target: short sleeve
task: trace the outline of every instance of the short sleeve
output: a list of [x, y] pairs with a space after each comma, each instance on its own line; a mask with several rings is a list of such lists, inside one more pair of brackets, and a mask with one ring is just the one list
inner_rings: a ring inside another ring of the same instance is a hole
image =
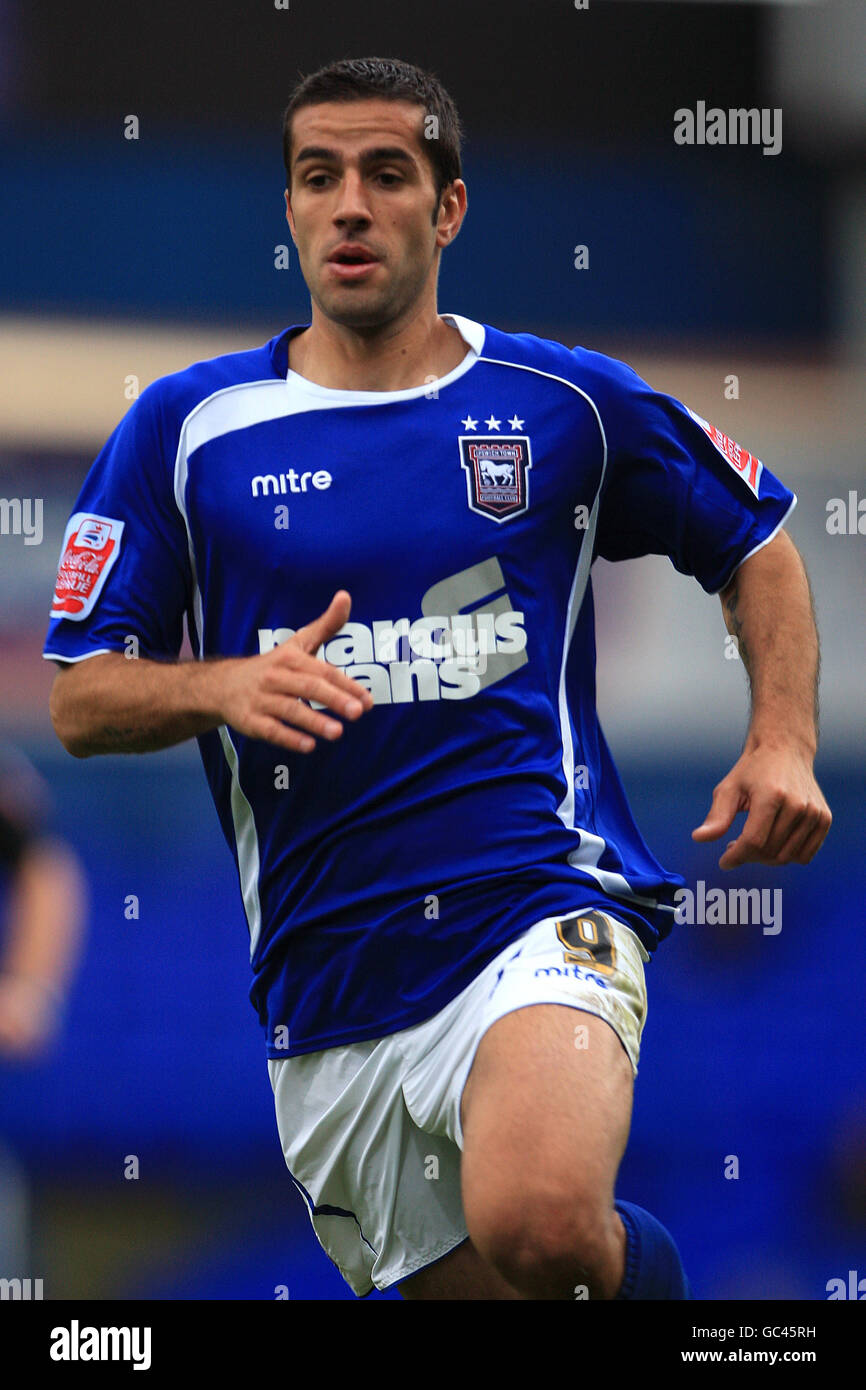
[[608, 378], [602, 412], [608, 452], [602, 488], [594, 554], [613, 561], [649, 554], [666, 554], [680, 572], [695, 577], [709, 594], [723, 589], [741, 563], [775, 535], [796, 504], [796, 497], [754, 455], [671, 396], [656, 392], [631, 369], [618, 362]]
[[142, 394], [109, 438], [88, 473], [68, 523], [62, 544], [44, 656], [72, 662], [107, 651], [131, 651], [149, 658], [176, 658], [183, 640], [183, 616], [189, 604], [192, 585], [186, 529], [174, 498], [173, 476], [176, 439], [164, 423], [157, 382]]

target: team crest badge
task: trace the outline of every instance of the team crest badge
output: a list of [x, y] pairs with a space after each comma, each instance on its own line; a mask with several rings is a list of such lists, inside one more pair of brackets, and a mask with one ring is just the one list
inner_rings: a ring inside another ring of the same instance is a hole
[[468, 506], [473, 511], [501, 522], [526, 511], [528, 507], [529, 470], [531, 466], [529, 436], [498, 438], [482, 438], [471, 436], [460, 436], [461, 465], [466, 472], [467, 482]]

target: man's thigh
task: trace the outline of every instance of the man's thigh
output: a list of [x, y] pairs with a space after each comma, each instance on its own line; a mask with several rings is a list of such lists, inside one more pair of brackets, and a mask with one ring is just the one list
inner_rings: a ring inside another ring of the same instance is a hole
[[612, 1212], [615, 1179], [627, 1142], [631, 1116], [634, 1074], [632, 1065], [613, 1027], [599, 1017], [563, 1004], [537, 1004], [510, 1012], [491, 1026], [480, 1043], [463, 1092], [461, 1115], [463, 1134], [462, 1190], [468, 1229], [481, 1235], [494, 1223], [504, 1223], [515, 1240], [527, 1224], [571, 1221], [589, 1231]]
[[[471, 1236], [474, 1226], [482, 1236], [491, 1224], [504, 1220], [509, 1239], [520, 1240], [522, 1228], [551, 1218], [559, 1227], [567, 1227], [571, 1214], [575, 1220], [575, 1241], [581, 1221], [591, 1229], [596, 1213], [602, 1218], [612, 1209], [615, 1178], [627, 1141], [632, 1105], [633, 1067], [617, 1035], [604, 1020], [565, 1004], [538, 1004], [509, 1013], [488, 1028], [479, 1046], [464, 1090], [461, 1109], [463, 1137], [461, 1173], [464, 1208]], [[513, 1299], [522, 1297], [479, 1252], [470, 1240], [400, 1286], [404, 1299]]]

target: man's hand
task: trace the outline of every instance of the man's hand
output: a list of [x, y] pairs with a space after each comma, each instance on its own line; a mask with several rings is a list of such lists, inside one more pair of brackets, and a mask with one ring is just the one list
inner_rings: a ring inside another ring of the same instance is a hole
[[737, 813], [747, 811], [748, 815], [739, 837], [729, 843], [718, 863], [724, 871], [751, 862], [780, 865], [792, 862], [807, 864], [814, 857], [827, 835], [833, 816], [813, 775], [811, 755], [791, 748], [762, 745], [749, 748], [749, 744], [726, 777], [715, 787], [710, 810], [702, 825], [693, 830], [691, 838], [700, 842], [717, 840], [729, 829]]
[[374, 705], [371, 692], [334, 667], [311, 654], [336, 634], [348, 620], [352, 601], [346, 590], [336, 592], [327, 610], [284, 643], [259, 656], [234, 659], [224, 662], [222, 694], [223, 721], [249, 737], [265, 740], [294, 751], [310, 752], [316, 745], [311, 733], [332, 741], [342, 734], [342, 723], [312, 709], [304, 702], [313, 699], [352, 721]]
[[21, 976], [0, 974], [0, 1055], [18, 1059], [35, 1058], [55, 1037], [59, 1013], [57, 996], [40, 981]]
[[340, 589], [322, 614], [272, 651], [258, 655], [170, 663], [142, 658], [130, 660], [118, 652], [102, 653], [62, 668], [51, 691], [51, 717], [61, 743], [77, 758], [107, 753], [141, 753], [168, 747], [227, 724], [251, 738], [261, 739], [293, 751], [310, 752], [316, 745], [315, 736], [335, 740], [342, 732], [342, 723], [310, 708], [304, 701], [313, 700], [341, 717], [354, 720], [374, 705], [369, 690], [312, 653], [336, 634], [348, 619], [352, 597]]

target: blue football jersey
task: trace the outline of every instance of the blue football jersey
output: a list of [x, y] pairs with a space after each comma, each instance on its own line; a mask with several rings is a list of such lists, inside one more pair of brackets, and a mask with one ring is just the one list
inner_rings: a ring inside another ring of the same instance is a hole
[[185, 619], [197, 657], [249, 656], [270, 650], [323, 611], [339, 587], [352, 595], [350, 621], [316, 653], [371, 690], [376, 704], [336, 740], [299, 755], [222, 727], [198, 739], [211, 794], [235, 861], [250, 935], [253, 1000], [273, 1058], [388, 1034], [429, 1017], [455, 996], [502, 947], [543, 917], [601, 908], [629, 924], [650, 952], [671, 929], [680, 877], [659, 865], [635, 825], [596, 713], [591, 561], [662, 553], [712, 594], [724, 587], [738, 565], [776, 533], [797, 500], [758, 459], [621, 363], [593, 352], [444, 315], [466, 341], [466, 357], [447, 375], [415, 388], [386, 392], [337, 390], [311, 383], [288, 369], [288, 339], [309, 325], [294, 325], [260, 348], [204, 361], [151, 384], [118, 425], [88, 473], [64, 538], [45, 656], [65, 663], [130, 650], [155, 659], [177, 658]]

